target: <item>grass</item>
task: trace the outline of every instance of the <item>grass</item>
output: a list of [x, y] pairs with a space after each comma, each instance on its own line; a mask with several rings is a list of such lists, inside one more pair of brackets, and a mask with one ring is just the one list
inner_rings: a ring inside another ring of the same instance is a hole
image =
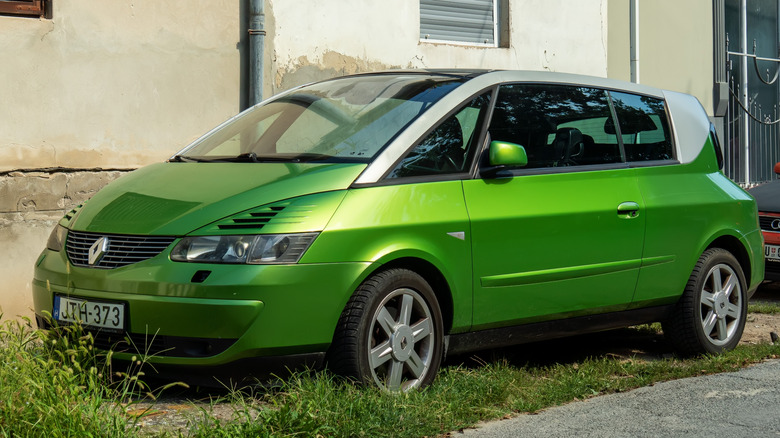
[[94, 349], [92, 336], [84, 333], [78, 326], [64, 327], [58, 332], [48, 332], [34, 329], [29, 319], [4, 321], [0, 327], [0, 417], [0, 437], [14, 436], [81, 437], [125, 437], [135, 427], [135, 420], [124, 415], [126, 407], [140, 398], [155, 398], [143, 381], [142, 360], [134, 362], [129, 370], [115, 371], [111, 368], [110, 354], [101, 353]]
[[[780, 355], [780, 345], [760, 344], [740, 347], [723, 355], [684, 359], [671, 357], [650, 361], [608, 354], [593, 357], [581, 356], [559, 360], [554, 357], [549, 361], [532, 363], [502, 358], [473, 365], [462, 363], [446, 366], [427, 390], [401, 394], [388, 394], [372, 388], [359, 387], [325, 372], [295, 374], [274, 389], [233, 391], [199, 411], [185, 429], [161, 431], [155, 434], [203, 437], [312, 436], [360, 437], [377, 436], [412, 437], [433, 436], [472, 426], [480, 421], [494, 419], [519, 412], [531, 412], [595, 395], [624, 391], [661, 381], [733, 370]], [[128, 413], [139, 398], [154, 398], [145, 384], [141, 371], [112, 373], [109, 358], [92, 348], [92, 339], [74, 327], [57, 337], [31, 328], [28, 321], [4, 321], [0, 331], [0, 436], [89, 436], [112, 437], [137, 436], [141, 418]], [[225, 421], [215, 418], [210, 411], [217, 403], [231, 406], [234, 420]], [[647, 325], [634, 330], [637, 336], [657, 336], [657, 325]], [[134, 364], [143, 366], [143, 358]]]
[[773, 302], [750, 302], [748, 305], [748, 313], [773, 314], [780, 314], [780, 304]]

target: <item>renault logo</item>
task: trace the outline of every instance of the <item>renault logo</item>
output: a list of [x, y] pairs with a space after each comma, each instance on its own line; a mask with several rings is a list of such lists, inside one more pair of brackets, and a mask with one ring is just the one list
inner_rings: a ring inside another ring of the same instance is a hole
[[88, 261], [89, 265], [94, 265], [100, 262], [104, 255], [108, 252], [109, 248], [109, 239], [104, 236], [99, 239], [89, 248], [88, 255]]
[[771, 228], [774, 230], [780, 230], [780, 219], [776, 219], [771, 222]]

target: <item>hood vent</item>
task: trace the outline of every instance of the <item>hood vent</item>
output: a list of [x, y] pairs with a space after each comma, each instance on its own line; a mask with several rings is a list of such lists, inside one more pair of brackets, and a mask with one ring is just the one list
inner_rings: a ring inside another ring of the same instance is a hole
[[246, 214], [236, 216], [224, 221], [217, 226], [221, 230], [229, 230], [250, 229], [255, 230], [260, 229], [272, 219], [286, 207], [277, 205], [254, 210]]
[[65, 214], [64, 219], [68, 221], [70, 221], [77, 213], [83, 206], [83, 204], [79, 204], [79, 205], [75, 207], [67, 213]]

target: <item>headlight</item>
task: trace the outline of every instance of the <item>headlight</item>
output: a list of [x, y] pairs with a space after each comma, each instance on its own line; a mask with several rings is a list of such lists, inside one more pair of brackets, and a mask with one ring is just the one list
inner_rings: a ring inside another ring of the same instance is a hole
[[67, 235], [67, 229], [64, 227], [58, 224], [52, 231], [48, 239], [47, 244], [47, 249], [58, 252], [62, 250], [65, 239]]
[[237, 236], [207, 236], [187, 237], [181, 240], [174, 248], [171, 253], [171, 260], [181, 262], [249, 264], [274, 264], [297, 263], [319, 233], [302, 233], [294, 234], [243, 235]]

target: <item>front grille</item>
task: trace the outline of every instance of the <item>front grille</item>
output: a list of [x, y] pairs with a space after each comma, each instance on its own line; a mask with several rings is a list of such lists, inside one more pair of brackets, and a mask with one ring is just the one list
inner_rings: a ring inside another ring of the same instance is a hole
[[760, 215], [759, 218], [760, 227], [763, 231], [774, 232], [780, 232], [780, 222], [775, 223], [779, 228], [773, 228], [772, 223], [776, 220], [780, 220], [780, 217], [772, 216], [766, 216]]
[[[78, 266], [111, 269], [129, 265], [149, 259], [159, 254], [164, 250], [174, 241], [176, 237], [162, 236], [146, 236], [112, 235], [69, 231], [66, 240], [66, 249], [69, 260], [73, 265]], [[108, 249], [101, 259], [91, 266], [89, 262], [89, 249], [100, 237], [106, 237], [108, 241]]]
[[765, 266], [765, 272], [769, 273], [780, 274], [780, 262], [776, 262], [768, 260], [767, 259]]

